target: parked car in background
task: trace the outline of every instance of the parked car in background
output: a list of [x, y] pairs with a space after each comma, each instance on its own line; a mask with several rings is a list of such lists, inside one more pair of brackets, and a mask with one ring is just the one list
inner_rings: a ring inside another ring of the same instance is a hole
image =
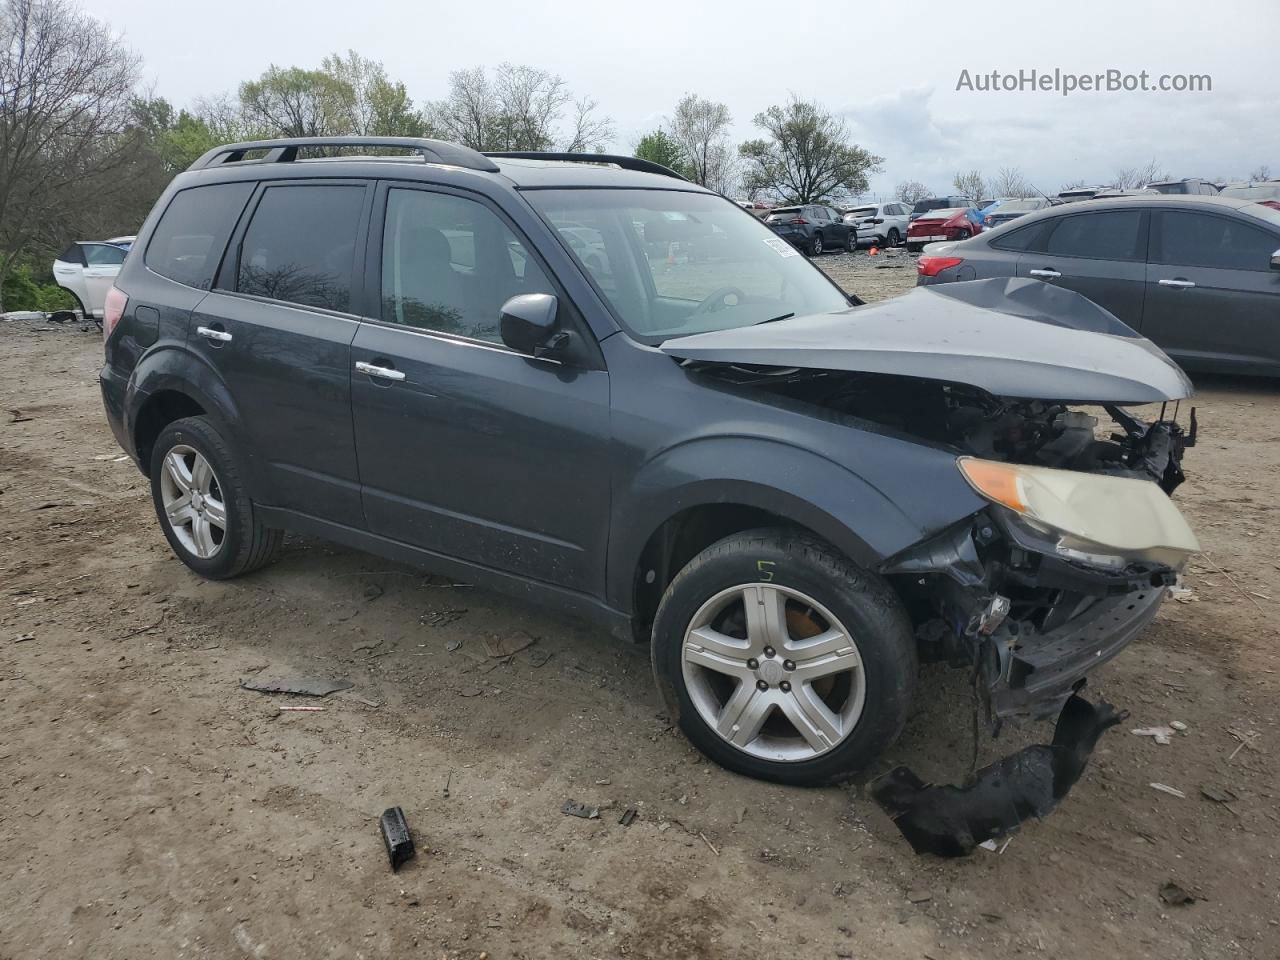
[[117, 276], [134, 237], [118, 237], [107, 241], [77, 241], [70, 244], [53, 260], [52, 271], [56, 284], [68, 291], [76, 300], [80, 311], [86, 319], [102, 319], [106, 295]]
[[924, 214], [939, 210], [964, 207], [977, 207], [971, 198], [959, 196], [928, 197], [913, 204], [909, 219], [913, 221]]
[[1149, 189], [1161, 194], [1172, 195], [1216, 195], [1219, 191], [1215, 184], [1196, 178], [1183, 178], [1185, 179], [1149, 183], [1145, 185], [1145, 189]]
[[1056, 196], [1061, 203], [1072, 203], [1091, 199], [1101, 192], [1112, 189], [1111, 186], [1097, 186], [1072, 188], [1061, 191]]
[[776, 234], [809, 256], [818, 256], [827, 251], [839, 249], [852, 252], [856, 246], [856, 231], [852, 225], [845, 222], [833, 208], [821, 204], [774, 208], [765, 216], [764, 221]]
[[[740, 774], [791, 784], [826, 784], [872, 765], [907, 723], [920, 657], [964, 665], [992, 717], [1068, 715], [1057, 729], [1079, 767], [1103, 728], [1076, 733], [1080, 682], [1147, 627], [1198, 541], [1169, 497], [1181, 477], [1182, 429], [1175, 421], [1143, 422], [1115, 406], [1181, 400], [1192, 386], [1167, 357], [1083, 298], [1021, 279], [957, 285], [864, 305], [728, 200], [641, 159], [594, 154], [488, 154], [434, 140], [352, 137], [226, 145], [209, 151], [165, 189], [108, 298], [100, 387], [110, 429], [149, 481], [157, 522], [176, 557], [199, 576], [221, 581], [267, 565], [291, 529], [582, 615], [622, 640], [646, 645], [669, 718], [711, 759]], [[643, 256], [643, 226], [685, 222], [720, 233], [723, 255], [706, 263]], [[397, 157], [298, 157], [337, 147], [402, 150]], [[1116, 426], [1096, 439], [1094, 413], [1066, 409], [1065, 399], [1110, 410]], [[945, 722], [968, 723], [970, 704], [957, 698]], [[1017, 804], [987, 784], [985, 800], [1005, 811]], [[1079, 772], [1053, 778], [1055, 804]]]
[[842, 219], [856, 229], [856, 243], [881, 246], [898, 246], [905, 238], [907, 234], [911, 209], [905, 202], [891, 201], [882, 203], [859, 206], [846, 211]]
[[1280, 181], [1272, 180], [1238, 184], [1228, 184], [1221, 192], [1221, 196], [1257, 202], [1280, 210]]
[[983, 229], [990, 229], [1035, 211], [1048, 208], [1051, 204], [1046, 198], [1026, 198], [1024, 199], [1003, 199], [982, 211], [982, 223]]
[[1095, 194], [1091, 199], [1107, 199], [1132, 196], [1151, 195], [1158, 194], [1159, 191], [1148, 188], [1135, 188], [1131, 189], [1109, 188]]
[[769, 205], [759, 201], [753, 201], [741, 199], [735, 201], [739, 206], [759, 217], [764, 217], [771, 208]]
[[906, 246], [909, 252], [920, 251], [926, 243], [948, 240], [955, 241], [966, 239], [979, 233], [982, 228], [979, 222], [979, 212], [974, 207], [958, 207], [930, 211], [911, 222], [908, 230]]
[[1182, 365], [1194, 369], [1280, 376], [1280, 210], [1261, 202], [1217, 196], [1147, 195], [1096, 201], [1038, 212], [963, 242], [936, 245], [917, 261], [918, 285], [1006, 276], [1034, 278], [1081, 293], [1157, 344]]

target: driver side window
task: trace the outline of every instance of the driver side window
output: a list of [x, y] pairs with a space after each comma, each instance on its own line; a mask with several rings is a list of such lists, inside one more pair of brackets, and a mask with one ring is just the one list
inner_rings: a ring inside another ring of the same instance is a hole
[[483, 203], [455, 196], [411, 189], [393, 189], [388, 192], [382, 251], [382, 320], [394, 323], [501, 344], [499, 310], [506, 300], [518, 294], [555, 292], [540, 266], [508, 226]]

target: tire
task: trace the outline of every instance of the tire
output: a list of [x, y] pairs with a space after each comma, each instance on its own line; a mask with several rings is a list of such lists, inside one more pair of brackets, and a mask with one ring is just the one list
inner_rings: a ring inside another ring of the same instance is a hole
[[844, 251], [847, 253], [855, 253], [857, 248], [856, 231], [850, 230], [846, 236], [844, 247]]
[[[233, 449], [219, 430], [205, 417], [192, 417], [174, 421], [161, 431], [152, 450], [150, 469], [153, 504], [166, 539], [179, 559], [199, 575], [214, 580], [228, 579], [256, 570], [273, 560], [283, 540], [283, 531], [266, 528], [258, 519]], [[170, 512], [187, 522], [175, 523]], [[208, 466], [207, 476], [200, 462]]]
[[824, 250], [823, 240], [820, 231], [812, 237], [809, 246], [809, 256], [814, 257], [822, 255]]
[[[822, 785], [850, 777], [870, 765], [900, 733], [906, 721], [916, 678], [916, 651], [909, 620], [898, 598], [883, 579], [858, 567], [829, 544], [805, 532], [770, 527], [735, 534], [709, 546], [677, 574], [663, 596], [653, 628], [651, 653], [656, 682], [671, 714], [688, 739], [710, 759], [729, 770], [755, 778], [793, 785]], [[761, 643], [745, 625], [743, 592], [775, 617], [757, 613], [755, 623], [761, 636], [782, 638], [779, 650]], [[806, 735], [791, 717], [817, 717]], [[817, 635], [828, 639], [817, 647], [804, 641]], [[814, 708], [816, 696], [827, 713]], [[777, 624], [772, 634], [760, 625]]]
[[886, 242], [889, 247], [896, 247], [900, 245], [901, 241], [901, 236], [899, 232], [896, 228], [891, 228], [888, 232], [886, 239]]

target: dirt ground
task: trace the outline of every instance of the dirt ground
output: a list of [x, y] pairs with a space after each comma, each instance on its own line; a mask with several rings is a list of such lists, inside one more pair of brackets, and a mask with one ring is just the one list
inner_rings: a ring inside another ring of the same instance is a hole
[[[0, 329], [0, 958], [545, 958], [860, 958], [1151, 957], [1166, 960], [1280, 956], [1280, 840], [1277, 622], [1280, 618], [1280, 383], [1219, 379], [1200, 384], [1201, 443], [1187, 456], [1188, 483], [1177, 493], [1207, 549], [1187, 574], [1188, 602], [1167, 602], [1153, 627], [1089, 685], [1133, 716], [1106, 736], [1081, 782], [1054, 816], [1026, 826], [999, 855], [981, 850], [961, 862], [916, 856], [859, 785], [806, 791], [751, 782], [704, 762], [664, 718], [643, 650], [622, 647], [588, 626], [325, 543], [291, 538], [277, 564], [236, 582], [203, 583], [172, 557], [156, 525], [144, 479], [121, 456], [102, 417], [95, 378], [102, 354], [97, 332], [18, 321]], [[961, 779], [969, 766], [969, 703], [963, 675], [929, 667], [908, 730], [874, 774], [902, 761], [939, 783]], [[905, 289], [915, 281], [907, 254], [873, 260], [862, 253], [822, 258], [842, 284], [870, 299]], [[243, 690], [241, 679], [288, 671], [352, 680], [354, 687], [317, 701], [323, 712], [279, 712], [304, 699]], [[396, 875], [389, 871], [376, 817], [395, 804], [404, 808], [420, 854]], [[982, 748], [989, 759], [1049, 735], [1044, 724], [1007, 732]], [[1167, 747], [1129, 731], [1176, 720], [1188, 727]], [[490, 657], [485, 645], [527, 634], [537, 642], [505, 661]], [[562, 815], [567, 799], [601, 805], [598, 821]], [[1171, 907], [1157, 893], [1173, 881], [1199, 901]], [[640, 812], [629, 828], [617, 822], [626, 807]]]

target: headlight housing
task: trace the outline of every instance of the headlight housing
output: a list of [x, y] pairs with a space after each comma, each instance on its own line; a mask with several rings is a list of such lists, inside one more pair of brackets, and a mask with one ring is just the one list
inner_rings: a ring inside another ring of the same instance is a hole
[[1063, 557], [1105, 567], [1121, 568], [1131, 561], [1146, 561], [1180, 569], [1190, 555], [1200, 551], [1200, 544], [1179, 510], [1156, 484], [1144, 480], [962, 457], [956, 462], [964, 477], [979, 495], [1016, 513], [1026, 523], [1043, 534], [1057, 538], [1056, 550]]

